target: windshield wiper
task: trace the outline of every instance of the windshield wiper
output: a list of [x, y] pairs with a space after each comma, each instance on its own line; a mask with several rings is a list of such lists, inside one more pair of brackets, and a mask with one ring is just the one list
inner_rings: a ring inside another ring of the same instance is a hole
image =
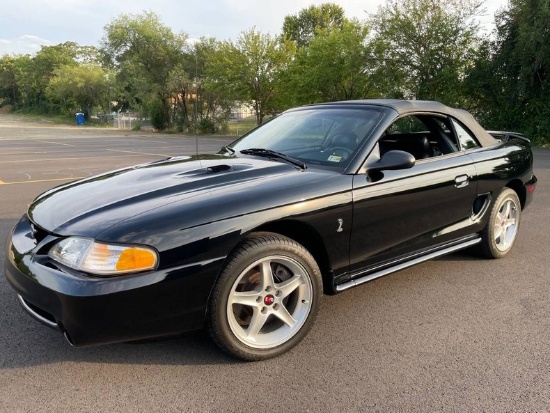
[[297, 166], [303, 170], [307, 169], [307, 165], [303, 162], [294, 158], [288, 156], [282, 153], [268, 149], [258, 148], [250, 148], [248, 149], [244, 149], [239, 152], [246, 155], [253, 155], [271, 158], [281, 159], [296, 166]]

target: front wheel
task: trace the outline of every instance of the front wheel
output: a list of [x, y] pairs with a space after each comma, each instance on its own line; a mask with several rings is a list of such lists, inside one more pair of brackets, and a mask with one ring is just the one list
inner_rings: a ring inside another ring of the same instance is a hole
[[312, 256], [303, 246], [288, 238], [277, 234], [265, 233], [258, 233], [245, 240], [228, 258], [227, 263], [214, 288], [209, 303], [208, 313], [209, 331], [215, 342], [225, 351], [231, 355], [249, 361], [265, 359], [277, 356], [289, 350], [301, 341], [311, 327], [317, 314], [322, 288], [322, 281], [319, 268]]
[[521, 212], [521, 204], [515, 191], [509, 188], [504, 188], [498, 196], [494, 203], [488, 223], [482, 234], [482, 241], [479, 246], [479, 251], [485, 256], [489, 258], [502, 258], [510, 251], [516, 239], [519, 227]]

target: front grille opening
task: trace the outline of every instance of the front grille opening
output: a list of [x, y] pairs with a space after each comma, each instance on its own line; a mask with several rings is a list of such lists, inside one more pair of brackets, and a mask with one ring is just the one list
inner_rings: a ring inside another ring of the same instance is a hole
[[26, 305], [34, 312], [37, 314], [41, 317], [54, 324], [57, 324], [57, 321], [56, 321], [54, 316], [47, 312], [37, 307], [30, 303], [26, 300], [24, 300]]

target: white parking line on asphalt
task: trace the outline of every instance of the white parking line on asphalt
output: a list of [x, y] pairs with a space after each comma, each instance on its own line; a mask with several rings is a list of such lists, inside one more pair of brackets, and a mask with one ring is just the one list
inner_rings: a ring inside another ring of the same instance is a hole
[[74, 160], [87, 159], [91, 159], [89, 158], [75, 157], [73, 158], [58, 158], [38, 159], [18, 160], [16, 160], [0, 161], [0, 163], [13, 163], [32, 162], [53, 161]]
[[33, 162], [53, 161], [76, 160], [87, 159], [87, 160], [99, 158], [105, 158], [109, 159], [114, 158], [123, 158], [129, 156], [145, 155], [162, 156], [171, 156], [169, 155], [164, 155], [145, 153], [133, 152], [137, 155], [130, 155], [122, 156], [124, 155], [116, 156], [118, 155], [110, 156], [106, 156], [84, 157], [79, 157], [59, 158], [37, 159], [20, 160], [16, 160], [0, 161], [0, 164], [5, 163], [12, 163]]
[[4, 182], [0, 180], [0, 185], [12, 185], [19, 184], [36, 183], [47, 182], [64, 181], [68, 181], [80, 179], [85, 178], [83, 177], [69, 177], [65, 178], [55, 178], [51, 179], [35, 180], [22, 181], [8, 182]]
[[110, 149], [106, 149], [107, 151], [118, 152], [128, 153], [132, 154], [147, 155], [158, 156], [169, 157], [173, 155], [170, 155], [154, 153], [141, 152], [125, 150]]
[[49, 141], [44, 141], [46, 140], [42, 141], [43, 142], [53, 144], [67, 146], [73, 146], [75, 145], [64, 143]]
[[3, 152], [3, 155], [11, 155], [9, 156], [18, 155], [35, 154], [40, 154], [51, 153], [47, 151], [40, 151], [30, 152], [26, 151], [24, 152], [17, 152], [11, 153]]

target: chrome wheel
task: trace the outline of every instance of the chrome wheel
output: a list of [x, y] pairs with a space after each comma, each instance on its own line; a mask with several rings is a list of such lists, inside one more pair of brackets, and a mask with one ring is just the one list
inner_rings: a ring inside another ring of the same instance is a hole
[[499, 251], [507, 251], [513, 243], [517, 234], [517, 223], [518, 207], [513, 199], [508, 199], [503, 203], [499, 209], [494, 222], [494, 230], [493, 230], [495, 245]]
[[299, 332], [308, 318], [312, 306], [313, 288], [311, 279], [305, 268], [297, 261], [289, 257], [278, 255], [274, 255], [261, 258], [250, 265], [238, 276], [232, 286], [228, 297], [226, 310], [229, 326], [232, 332], [240, 342], [250, 347], [260, 349], [276, 347], [286, 342]]

